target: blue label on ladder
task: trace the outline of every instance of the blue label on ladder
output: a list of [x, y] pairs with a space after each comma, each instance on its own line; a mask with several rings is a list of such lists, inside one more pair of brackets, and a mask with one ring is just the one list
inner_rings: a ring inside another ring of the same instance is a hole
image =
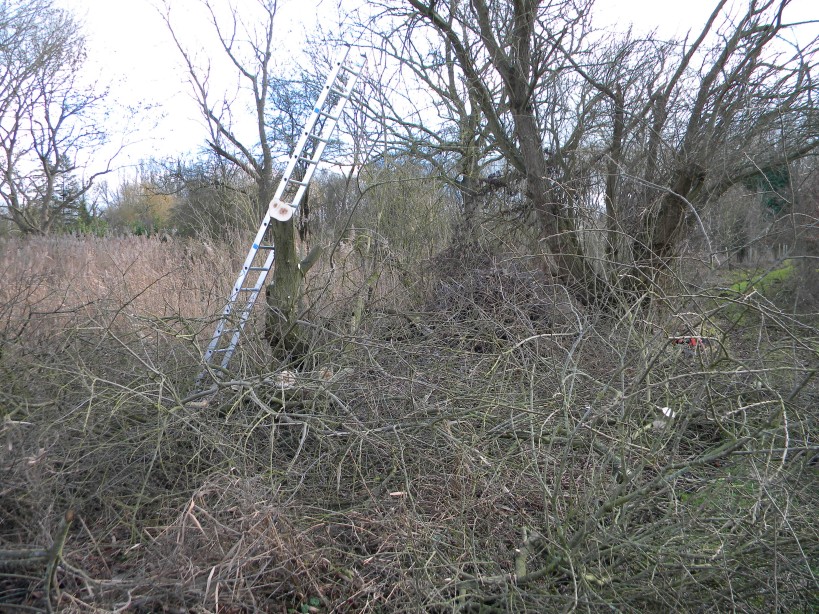
[[314, 108], [314, 110], [315, 113], [319, 113], [320, 111], [321, 110], [318, 107]]
[[253, 249], [258, 249], [259, 245], [258, 247], [258, 244], [253, 243], [255, 244], [252, 245]]

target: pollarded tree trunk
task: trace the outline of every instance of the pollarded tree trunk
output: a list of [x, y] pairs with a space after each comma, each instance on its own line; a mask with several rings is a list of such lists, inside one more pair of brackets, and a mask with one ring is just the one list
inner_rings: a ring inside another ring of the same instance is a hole
[[266, 289], [266, 305], [265, 336], [273, 350], [273, 358], [277, 361], [298, 361], [303, 357], [307, 347], [304, 328], [298, 321], [304, 314], [304, 278], [323, 252], [322, 246], [315, 246], [303, 259], [297, 247], [295, 217], [285, 222], [272, 221], [271, 234], [276, 249], [273, 276]]
[[671, 189], [646, 211], [642, 221], [642, 227], [633, 244], [634, 279], [639, 283], [636, 289], [644, 293], [663, 285], [663, 281], [672, 270], [669, 264], [677, 254], [681, 238], [686, 231], [687, 221], [692, 205], [690, 199], [694, 200], [706, 177], [706, 172], [695, 165], [690, 165], [676, 173]]
[[265, 335], [274, 351], [274, 356], [281, 359], [300, 350], [301, 337], [297, 321], [301, 308], [301, 298], [303, 275], [300, 267], [295, 241], [295, 230], [293, 218], [285, 222], [272, 222], [271, 234], [276, 251], [273, 277], [266, 289], [266, 299], [267, 309]]
[[[309, 186], [301, 200], [298, 213], [285, 222], [272, 221], [270, 231], [275, 249], [275, 256], [273, 276], [266, 289], [266, 299], [267, 311], [265, 327], [265, 335], [273, 349], [274, 360], [299, 360], [306, 350], [303, 328], [298, 321], [304, 312], [303, 289], [304, 277], [322, 252], [319, 246], [302, 259], [298, 248], [299, 244], [304, 245], [308, 235]], [[293, 178], [300, 181], [304, 178], [307, 168], [302, 165], [297, 165]], [[295, 188], [292, 193], [285, 192], [288, 203], [295, 194]], [[270, 181], [271, 189], [262, 191], [267, 195], [274, 194]]]
[[607, 167], [605, 189], [605, 200], [607, 227], [606, 256], [606, 264], [615, 266], [619, 264], [621, 255], [619, 247], [622, 228], [617, 205], [618, 176], [623, 152], [623, 139], [625, 128], [625, 121], [624, 96], [621, 86], [617, 84], [614, 90], [610, 91], [614, 108], [611, 147]]
[[462, 178], [458, 183], [458, 188], [462, 203], [462, 211], [453, 228], [452, 244], [457, 248], [463, 249], [474, 245], [477, 241], [478, 234], [481, 194], [480, 170], [478, 157], [479, 147], [471, 147], [475, 140], [474, 132], [470, 132], [463, 137], [462, 142], [464, 143], [462, 156], [460, 162], [460, 167]]
[[[407, 0], [410, 6], [440, 32], [464, 74], [469, 87], [472, 104], [478, 107], [486, 121], [487, 134], [491, 135], [498, 149], [512, 166], [526, 177], [526, 194], [539, 219], [541, 239], [549, 251], [548, 266], [551, 272], [576, 290], [584, 301], [594, 300], [598, 278], [584, 254], [578, 235], [577, 220], [570, 207], [554, 197], [541, 132], [534, 106], [534, 93], [541, 75], [536, 68], [546, 66], [555, 47], [535, 32], [540, 16], [540, 3], [532, 0], [513, 3], [510, 11], [501, 15], [499, 6], [482, 0], [472, 0], [458, 18], [470, 23], [463, 30], [479, 32], [480, 44], [500, 78], [506, 104], [512, 119], [511, 133], [500, 114], [496, 94], [483, 78], [483, 61], [470, 41], [436, 10], [436, 3], [417, 0]], [[450, 11], [454, 11], [457, 3], [450, 3]]]
[[519, 110], [513, 112], [515, 130], [520, 146], [520, 151], [524, 164], [528, 198], [537, 214], [540, 225], [540, 235], [549, 252], [548, 265], [551, 273], [573, 289], [582, 302], [589, 303], [599, 299], [598, 276], [585, 256], [578, 232], [577, 220], [570, 207], [557, 198], [552, 187], [545, 153], [543, 148], [539, 129], [531, 103], [528, 99]]

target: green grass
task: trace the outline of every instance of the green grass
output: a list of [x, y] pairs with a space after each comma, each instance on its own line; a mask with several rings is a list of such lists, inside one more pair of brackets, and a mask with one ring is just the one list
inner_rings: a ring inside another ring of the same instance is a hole
[[734, 284], [729, 287], [730, 291], [737, 294], [746, 294], [753, 290], [757, 290], [766, 296], [779, 285], [789, 279], [793, 274], [795, 270], [794, 264], [792, 260], [785, 260], [782, 267], [777, 269], [760, 273], [754, 271], [749, 277], [747, 271], [742, 271], [738, 272], [739, 278]]
[[735, 324], [745, 325], [749, 323], [748, 316], [753, 313], [753, 308], [749, 305], [744, 303], [744, 298], [756, 292], [772, 301], [784, 284], [792, 278], [796, 270], [793, 260], [784, 260], [781, 267], [769, 271], [749, 270], [737, 271], [732, 284], [722, 293], [723, 299], [720, 301], [725, 308], [726, 316]]

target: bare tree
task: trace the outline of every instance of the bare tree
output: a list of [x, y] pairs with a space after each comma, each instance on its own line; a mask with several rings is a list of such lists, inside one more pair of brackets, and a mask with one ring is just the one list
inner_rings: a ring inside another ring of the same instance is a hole
[[[27, 0], [21, 3], [0, 3], [0, 147], [0, 217], [10, 220], [24, 233], [42, 234], [50, 231], [67, 215], [77, 211], [96, 178], [108, 170], [91, 174], [80, 180], [76, 176], [78, 169], [77, 154], [102, 143], [105, 137], [92, 120], [92, 115], [105, 95], [80, 86], [78, 72], [85, 58], [85, 41], [78, 24], [69, 13], [54, 6], [51, 0]], [[70, 184], [71, 190], [60, 189]]]
[[[481, 155], [497, 154], [525, 179], [525, 195], [536, 215], [542, 244], [548, 247], [550, 268], [588, 301], [607, 300], [613, 288], [631, 293], [648, 291], [676, 253], [689, 227], [702, 227], [700, 213], [743, 176], [805, 156], [817, 146], [813, 79], [816, 40], [786, 56], [773, 44], [789, 27], [782, 15], [790, 0], [753, 0], [739, 15], [729, 12], [726, 0], [719, 3], [693, 42], [604, 36], [591, 28], [592, 2], [544, 1], [531, 0], [516, 2], [406, 0], [400, 7], [387, 3], [369, 27], [393, 39], [426, 41], [444, 61], [421, 61], [414, 45], [395, 46], [392, 53], [419, 76], [418, 82], [444, 100], [463, 99], [465, 109], [476, 110], [487, 147]], [[417, 151], [440, 144], [422, 117], [405, 140], [408, 150]], [[598, 258], [589, 243], [589, 220], [606, 211], [605, 258]], [[456, 70], [469, 95], [452, 96], [436, 82], [435, 72]], [[468, 134], [467, 113], [448, 115]]]
[[551, 37], [561, 41], [580, 24], [585, 13], [585, 5], [575, 7], [575, 3], [557, 2], [544, 7], [535, 2], [493, 3], [477, 0], [468, 3], [454, 2], [425, 3], [418, 0], [408, 0], [404, 8], [387, 8], [383, 14], [405, 20], [407, 28], [425, 29], [439, 39], [451, 66], [457, 66], [466, 85], [470, 113], [478, 112], [483, 119], [486, 138], [511, 168], [525, 178], [526, 195], [539, 220], [541, 237], [550, 250], [555, 270], [568, 281], [586, 286], [595, 276], [587, 261], [582, 258], [571, 209], [557, 199], [550, 199], [549, 155], [544, 147], [535, 95], [551, 71], [559, 50]]
[[[474, 227], [481, 199], [492, 187], [486, 179], [486, 170], [498, 157], [491, 149], [482, 112], [463, 74], [457, 67], [451, 45], [430, 43], [430, 39], [422, 34], [423, 27], [410, 19], [399, 37], [392, 28], [374, 28], [372, 22], [365, 18], [359, 20], [361, 46], [369, 43], [375, 61], [371, 62], [369, 87], [372, 94], [361, 102], [372, 133], [380, 146], [375, 147], [385, 158], [400, 159], [409, 156], [424, 161], [436, 175], [456, 189], [460, 196], [461, 214], [454, 224], [454, 240], [457, 245], [474, 241]], [[393, 18], [406, 12], [388, 5], [380, 7], [380, 15]]]
[[[167, 2], [163, 17], [184, 60], [192, 89], [209, 132], [207, 145], [214, 153], [243, 171], [255, 184], [255, 198], [259, 211], [265, 211], [273, 196], [276, 186], [278, 165], [271, 119], [282, 115], [272, 113], [274, 100], [272, 67], [276, 38], [274, 31], [277, 4], [275, 0], [257, 0], [252, 3], [243, 3], [241, 11], [236, 3], [201, 0], [200, 4], [209, 19], [214, 41], [236, 75], [238, 85], [235, 97], [214, 93], [211, 82], [211, 62], [199, 67], [193, 53], [180, 38], [172, 19], [171, 4]], [[276, 249], [276, 257], [272, 280], [267, 289], [268, 318], [267, 333], [273, 346], [289, 354], [299, 345], [300, 339], [297, 319], [300, 309], [303, 279], [314, 259], [310, 255], [303, 259], [299, 255], [295, 231], [296, 219], [285, 222], [273, 222], [269, 231]], [[252, 137], [243, 136], [243, 126], [236, 118], [246, 111], [252, 119]]]
[[255, 185], [241, 169], [211, 151], [194, 158], [185, 160], [177, 159], [163, 164], [163, 191], [175, 195], [178, 200], [173, 209], [172, 222], [177, 232], [184, 236], [194, 236], [205, 239], [227, 240], [236, 236], [238, 232], [255, 231], [258, 227], [258, 210]]
[[[812, 152], [817, 147], [817, 123], [812, 101], [816, 91], [810, 75], [815, 68], [816, 41], [790, 55], [773, 50], [773, 43], [787, 27], [782, 14], [790, 1], [749, 2], [746, 12], [733, 18], [723, 15], [727, 1], [720, 2], [693, 44], [682, 46], [669, 71], [659, 67], [643, 95], [622, 102], [633, 119], [622, 129], [632, 145], [616, 160], [623, 183], [639, 183], [647, 189], [645, 202], [641, 205], [630, 256], [643, 275], [654, 275], [675, 252], [688, 227], [695, 226], [704, 232], [699, 215], [732, 186], [762, 169], [792, 162]], [[713, 33], [720, 44], [706, 49], [704, 41]], [[631, 137], [640, 131], [646, 136], [646, 143]], [[612, 194], [621, 202], [624, 195]]]

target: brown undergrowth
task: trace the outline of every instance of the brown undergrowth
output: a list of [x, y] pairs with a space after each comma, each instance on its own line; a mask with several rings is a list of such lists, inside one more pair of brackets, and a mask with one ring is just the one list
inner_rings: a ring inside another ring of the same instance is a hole
[[[57, 588], [45, 595], [41, 570], [0, 568], [0, 602], [12, 611], [117, 612], [278, 612], [729, 611], [808, 611], [817, 604], [816, 429], [818, 336], [811, 315], [789, 313], [761, 295], [729, 296], [719, 287], [683, 288], [647, 309], [598, 312], [579, 306], [565, 289], [531, 272], [524, 259], [477, 256], [468, 262], [427, 263], [422, 275], [387, 250], [350, 248], [315, 272], [310, 287], [312, 310], [303, 315], [313, 333], [309, 358], [299, 372], [268, 364], [262, 336], [251, 325], [227, 380], [204, 408], [187, 403], [211, 325], [238, 258], [224, 248], [139, 239], [84, 241], [63, 239], [7, 243], [3, 255], [0, 410], [0, 551], [39, 545], [47, 547], [66, 509], [77, 515], [56, 574]], [[708, 336], [712, 343], [689, 356], [669, 340], [680, 333]], [[748, 311], [740, 324], [734, 316], [738, 306]]]

